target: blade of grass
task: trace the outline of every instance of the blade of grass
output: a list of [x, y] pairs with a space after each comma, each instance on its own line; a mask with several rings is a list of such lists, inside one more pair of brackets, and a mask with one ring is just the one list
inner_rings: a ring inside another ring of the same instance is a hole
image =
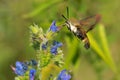
[[103, 52], [101, 48], [99, 46], [99, 44], [98, 44], [90, 33], [88, 33], [88, 36], [90, 40], [90, 43], [93, 50], [94, 48], [94, 52], [95, 50], [96, 52], [103, 60], [111, 69], [115, 72], [114, 68], [111, 64], [110, 60], [108, 59], [104, 53], [106, 52]]
[[109, 60], [111, 60], [108, 62], [111, 62], [111, 66], [112, 66], [115, 72], [117, 72], [117, 70], [114, 62], [111, 55], [109, 54], [111, 54], [110, 51], [109, 46], [108, 48], [108, 43], [106, 37], [104, 25], [100, 24], [98, 28], [99, 28], [99, 33], [101, 41], [102, 46], [106, 56], [108, 59]]

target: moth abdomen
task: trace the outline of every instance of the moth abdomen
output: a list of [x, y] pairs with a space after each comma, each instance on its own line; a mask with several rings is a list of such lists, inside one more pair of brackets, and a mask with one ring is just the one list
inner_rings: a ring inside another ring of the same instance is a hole
[[85, 43], [84, 46], [87, 50], [88, 49], [90, 48], [90, 43]]
[[82, 40], [84, 43], [84, 47], [87, 49], [91, 48], [90, 47], [89, 39], [87, 37]]

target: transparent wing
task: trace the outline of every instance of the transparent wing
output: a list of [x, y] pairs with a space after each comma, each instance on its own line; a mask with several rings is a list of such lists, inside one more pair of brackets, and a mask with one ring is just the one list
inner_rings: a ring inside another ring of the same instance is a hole
[[86, 32], [88, 32], [94, 28], [96, 24], [100, 21], [101, 16], [97, 14], [97, 15], [92, 16], [85, 18], [81, 20], [80, 19], [80, 24], [84, 29], [85, 27]]

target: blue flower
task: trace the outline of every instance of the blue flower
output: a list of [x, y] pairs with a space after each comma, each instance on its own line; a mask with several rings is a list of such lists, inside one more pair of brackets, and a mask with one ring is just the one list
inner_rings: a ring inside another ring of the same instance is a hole
[[54, 41], [52, 46], [50, 50], [51, 53], [53, 54], [57, 54], [57, 48], [61, 47], [63, 44], [57, 41]]
[[53, 44], [54, 45], [58, 47], [61, 47], [63, 44], [57, 41], [54, 41]]
[[36, 71], [35, 69], [31, 69], [29, 73], [29, 80], [34, 80], [35, 75]]
[[50, 50], [50, 51], [52, 54], [56, 54], [57, 52], [57, 46], [52, 46]]
[[50, 27], [50, 30], [53, 32], [57, 32], [58, 31], [58, 27], [56, 25], [56, 21], [53, 21]]
[[20, 76], [25, 75], [23, 74], [27, 71], [28, 67], [25, 63], [17, 61], [16, 63], [16, 67], [14, 68], [13, 66], [12, 68], [16, 74]]
[[68, 74], [66, 70], [62, 70], [58, 76], [57, 80], [70, 80], [71, 79], [71, 75]]

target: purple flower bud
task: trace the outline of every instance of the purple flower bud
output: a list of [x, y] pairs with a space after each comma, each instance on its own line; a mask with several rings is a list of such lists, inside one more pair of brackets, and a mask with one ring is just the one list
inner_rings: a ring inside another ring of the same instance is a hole
[[46, 50], [47, 48], [47, 43], [48, 42], [42, 44], [42, 50]]
[[31, 69], [29, 73], [29, 80], [34, 80], [35, 75], [36, 71], [35, 69]]
[[56, 21], [53, 21], [50, 27], [50, 30], [53, 32], [57, 32], [58, 31], [58, 27], [56, 25]]
[[32, 66], [36, 66], [38, 64], [37, 61], [32, 59], [31, 61], [32, 65]]

